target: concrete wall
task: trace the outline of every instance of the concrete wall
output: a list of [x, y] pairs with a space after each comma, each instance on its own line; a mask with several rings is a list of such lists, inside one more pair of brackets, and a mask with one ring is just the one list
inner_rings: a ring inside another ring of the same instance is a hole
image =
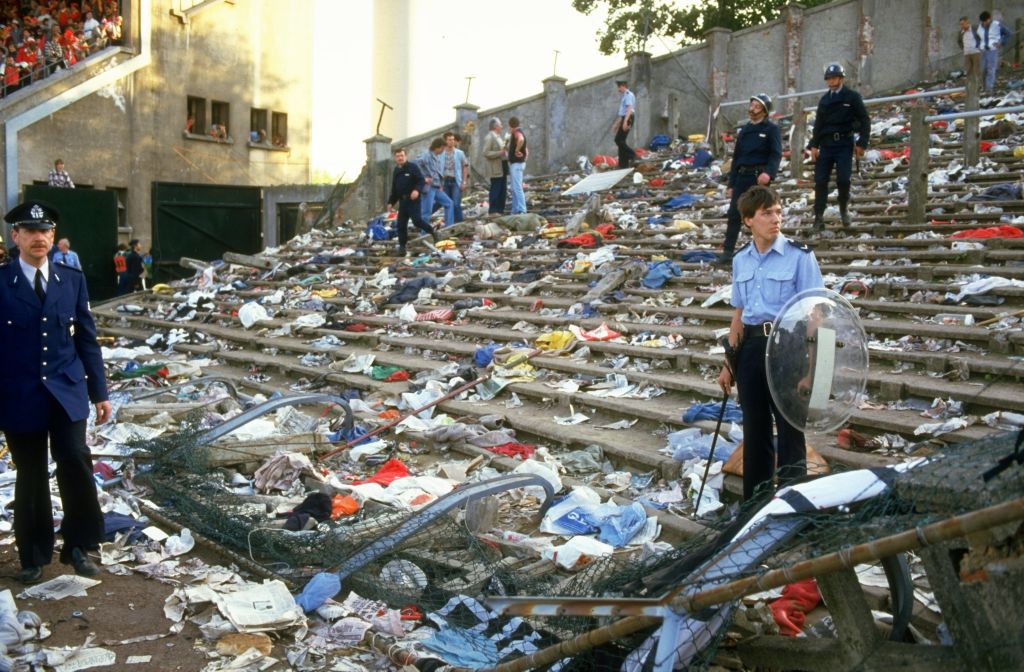
[[[504, 121], [513, 114], [522, 118], [532, 146], [528, 174], [540, 174], [573, 164], [577, 155], [615, 154], [610, 129], [619, 99], [613, 82], [625, 76], [638, 97], [639, 120], [630, 140], [637, 145], [646, 144], [650, 137], [670, 130], [669, 98], [674, 96], [678, 104], [679, 134], [706, 133], [713, 101], [741, 100], [762, 90], [770, 95], [823, 88], [822, 71], [827, 62], [840, 61], [847, 69], [851, 82], [867, 93], [907, 86], [940, 71], [958, 67], [962, 61], [956, 42], [958, 17], [964, 13], [974, 18], [984, 9], [1000, 9], [1011, 21], [1024, 13], [1024, 0], [1013, 0], [996, 7], [993, 0], [840, 0], [808, 10], [794, 4], [784, 9], [781, 19], [737, 32], [716, 31], [713, 44], [706, 42], [648, 61], [647, 77], [636, 78], [636, 65], [565, 86], [565, 110], [560, 112], [567, 121], [558, 138], [544, 138], [547, 83], [543, 94], [480, 112], [476, 140], [484, 138], [487, 118], [498, 115]], [[420, 149], [449, 126], [395, 143]], [[728, 116], [743, 118], [743, 107]], [[559, 148], [559, 155], [548, 155], [547, 148]]]
[[[21, 131], [19, 135], [19, 184], [45, 178], [55, 156], [63, 157], [73, 180], [100, 188], [126, 189], [127, 223], [146, 248], [150, 244], [151, 186], [154, 181], [256, 185], [308, 183], [310, 176], [311, 109], [312, 3], [284, 3], [271, 0], [251, 0], [243, 2], [212, 4], [191, 16], [187, 25], [171, 14], [165, 2], [153, 1], [150, 15], [153, 64], [99, 93], [90, 95]], [[207, 125], [210, 120], [209, 103], [214, 100], [230, 103], [229, 129], [232, 143], [219, 143], [185, 137], [186, 96], [207, 98]], [[250, 109], [256, 107], [288, 114], [288, 150], [249, 146]]]

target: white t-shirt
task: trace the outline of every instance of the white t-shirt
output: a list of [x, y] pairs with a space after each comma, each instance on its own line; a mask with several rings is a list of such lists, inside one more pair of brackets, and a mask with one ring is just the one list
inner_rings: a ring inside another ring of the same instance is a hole
[[980, 53], [980, 43], [975, 37], [975, 29], [973, 26], [962, 32], [963, 51], [965, 55]]

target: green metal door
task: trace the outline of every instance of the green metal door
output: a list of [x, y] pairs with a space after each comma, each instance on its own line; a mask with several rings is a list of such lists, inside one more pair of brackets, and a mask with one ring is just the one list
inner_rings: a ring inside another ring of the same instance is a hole
[[94, 300], [108, 299], [116, 294], [116, 280], [113, 263], [113, 256], [116, 250], [118, 230], [117, 195], [113, 192], [104, 190], [55, 188], [42, 185], [27, 185], [24, 190], [26, 200], [41, 200], [57, 208], [61, 216], [54, 239], [68, 238], [71, 247], [79, 256], [87, 282], [90, 298]]
[[259, 252], [263, 246], [261, 228], [261, 190], [257, 187], [154, 182], [152, 189], [152, 253], [157, 281], [190, 276], [192, 272], [179, 267], [180, 257], [187, 257], [208, 261], [218, 259], [227, 251], [251, 254]]

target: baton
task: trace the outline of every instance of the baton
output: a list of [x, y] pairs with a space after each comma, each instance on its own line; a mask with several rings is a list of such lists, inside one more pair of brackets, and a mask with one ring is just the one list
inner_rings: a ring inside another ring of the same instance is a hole
[[717, 420], [715, 431], [704, 473], [694, 510], [694, 516], [697, 517], [702, 495], [709, 472], [711, 463], [713, 462], [715, 448], [719, 437], [719, 433], [722, 423], [729, 396], [727, 391], [723, 397]]

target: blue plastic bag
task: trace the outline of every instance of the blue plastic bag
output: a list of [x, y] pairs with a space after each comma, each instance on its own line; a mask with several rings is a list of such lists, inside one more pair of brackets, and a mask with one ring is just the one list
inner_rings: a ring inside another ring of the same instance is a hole
[[326, 572], [320, 572], [311, 578], [299, 595], [295, 596], [295, 602], [307, 613], [311, 612], [324, 604], [329, 599], [340, 593], [341, 585], [340, 579], [337, 574]]

